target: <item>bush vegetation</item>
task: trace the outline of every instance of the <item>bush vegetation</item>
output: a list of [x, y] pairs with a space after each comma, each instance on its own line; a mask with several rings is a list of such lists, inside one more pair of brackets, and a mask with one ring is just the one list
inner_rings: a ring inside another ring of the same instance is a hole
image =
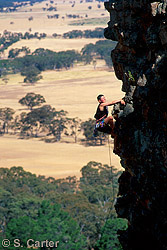
[[[32, 53], [30, 55], [30, 51], [26, 46], [21, 49], [11, 49], [9, 52], [9, 59], [4, 59], [0, 61], [0, 69], [1, 77], [7, 74], [16, 73], [21, 73], [24, 77], [25, 75], [24, 82], [33, 83], [41, 79], [40, 72], [47, 70], [53, 70], [68, 69], [74, 65], [74, 63], [81, 62], [87, 63], [94, 62], [96, 58], [105, 60], [107, 66], [111, 67], [112, 63], [110, 55], [110, 51], [115, 47], [116, 43], [111, 41], [105, 40], [96, 42], [95, 44], [89, 44], [83, 47], [82, 51], [80, 53], [74, 50], [70, 50], [57, 52], [54, 52], [50, 50], [41, 48], [37, 49]], [[25, 54], [23, 57], [18, 57], [21, 51]]]
[[104, 29], [102, 28], [97, 28], [94, 30], [85, 30], [83, 31], [79, 30], [75, 30], [67, 32], [63, 34], [63, 38], [70, 38], [68, 39], [77, 38], [104, 38]]
[[[8, 59], [2, 60], [0, 62], [1, 74], [6, 73], [19, 73], [19, 72], [24, 76], [25, 76], [24, 82], [34, 83], [34, 82], [38, 81], [41, 77], [39, 76], [41, 72], [42, 71], [49, 70], [53, 70], [57, 69], [58, 70], [63, 68], [67, 69], [73, 66], [74, 62], [78, 62], [83, 60], [82, 55], [79, 53], [73, 50], [64, 51], [60, 52], [54, 52], [50, 50], [39, 48], [41, 49], [37, 49], [30, 55], [26, 55], [22, 57], [16, 57], [11, 60], [6, 60]], [[9, 52], [10, 56], [14, 57], [14, 55], [13, 50]]]
[[40, 33], [36, 32], [33, 34], [29, 32], [25, 32], [23, 35], [20, 31], [19, 33], [15, 32], [13, 33], [9, 31], [5, 30], [4, 30], [3, 34], [0, 34], [0, 52], [2, 52], [8, 48], [8, 47], [22, 39], [30, 39], [34, 38], [41, 39], [46, 37], [47, 35], [44, 33]]
[[[0, 168], [0, 219], [0, 240], [8, 238], [11, 242], [9, 249], [14, 250], [18, 244], [22, 245], [22, 249], [27, 249], [27, 239], [33, 239], [36, 241], [60, 241], [56, 249], [81, 250], [90, 250], [93, 248], [103, 250], [114, 249], [121, 250], [117, 237], [117, 229], [125, 229], [126, 225], [126, 220], [116, 218], [113, 202], [114, 203], [118, 187], [117, 180], [121, 173], [116, 171], [113, 167], [96, 162], [90, 162], [81, 169], [81, 177], [79, 180], [74, 176], [61, 179], [55, 179], [51, 177], [40, 176], [24, 171], [22, 167]], [[15, 243], [14, 239], [21, 239]], [[38, 247], [38, 249], [43, 249], [43, 247]], [[44, 249], [48, 246], [44, 245]]]

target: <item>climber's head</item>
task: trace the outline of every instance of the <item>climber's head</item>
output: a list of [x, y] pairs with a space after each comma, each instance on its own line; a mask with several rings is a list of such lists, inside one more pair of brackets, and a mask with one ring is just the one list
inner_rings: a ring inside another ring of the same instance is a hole
[[106, 99], [104, 95], [101, 94], [97, 96], [97, 99], [99, 103], [103, 103], [106, 102]]

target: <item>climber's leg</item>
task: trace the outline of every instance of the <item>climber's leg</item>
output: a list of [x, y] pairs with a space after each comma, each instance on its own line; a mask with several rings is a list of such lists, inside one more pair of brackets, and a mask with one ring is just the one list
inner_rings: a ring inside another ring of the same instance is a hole
[[108, 117], [104, 119], [105, 124], [108, 124], [111, 128], [111, 134], [114, 138], [115, 135], [114, 130], [114, 121], [112, 116], [108, 116]]

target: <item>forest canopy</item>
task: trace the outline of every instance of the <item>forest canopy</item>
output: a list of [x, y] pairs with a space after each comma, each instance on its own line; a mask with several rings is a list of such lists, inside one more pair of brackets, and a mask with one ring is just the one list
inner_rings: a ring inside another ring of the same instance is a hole
[[[14, 239], [20, 239], [19, 243], [23, 246], [23, 250], [27, 249], [27, 239], [35, 239], [41, 241], [45, 240], [60, 241], [56, 249], [65, 250], [88, 250], [93, 249], [107, 250], [114, 249], [121, 250], [117, 237], [117, 229], [125, 230], [127, 224], [124, 219], [117, 218], [114, 208], [114, 204], [118, 188], [117, 180], [121, 173], [116, 170], [113, 166], [110, 167], [97, 162], [91, 161], [81, 169], [81, 178], [78, 179], [74, 176], [69, 176], [63, 179], [55, 179], [52, 177], [38, 176], [26, 171], [22, 167], [0, 168], [0, 242], [6, 238], [11, 241], [11, 245], [8, 249], [14, 250]], [[41, 246], [37, 249], [43, 249]]]

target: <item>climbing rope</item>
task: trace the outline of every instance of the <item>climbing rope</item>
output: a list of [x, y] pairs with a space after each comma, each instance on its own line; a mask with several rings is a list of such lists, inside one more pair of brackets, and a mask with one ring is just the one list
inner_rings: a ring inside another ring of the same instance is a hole
[[108, 134], [108, 139], [109, 153], [109, 158], [110, 168], [111, 166], [111, 150], [110, 142], [109, 138], [110, 139]]
[[110, 166], [112, 174], [112, 190], [113, 200], [114, 198], [113, 202], [113, 206], [111, 208], [111, 212], [112, 210], [115, 202], [114, 195], [115, 192], [114, 187], [114, 182], [113, 173], [113, 169], [111, 163], [111, 150], [110, 139], [110, 135], [108, 135], [108, 142], [109, 154], [109, 158]]

